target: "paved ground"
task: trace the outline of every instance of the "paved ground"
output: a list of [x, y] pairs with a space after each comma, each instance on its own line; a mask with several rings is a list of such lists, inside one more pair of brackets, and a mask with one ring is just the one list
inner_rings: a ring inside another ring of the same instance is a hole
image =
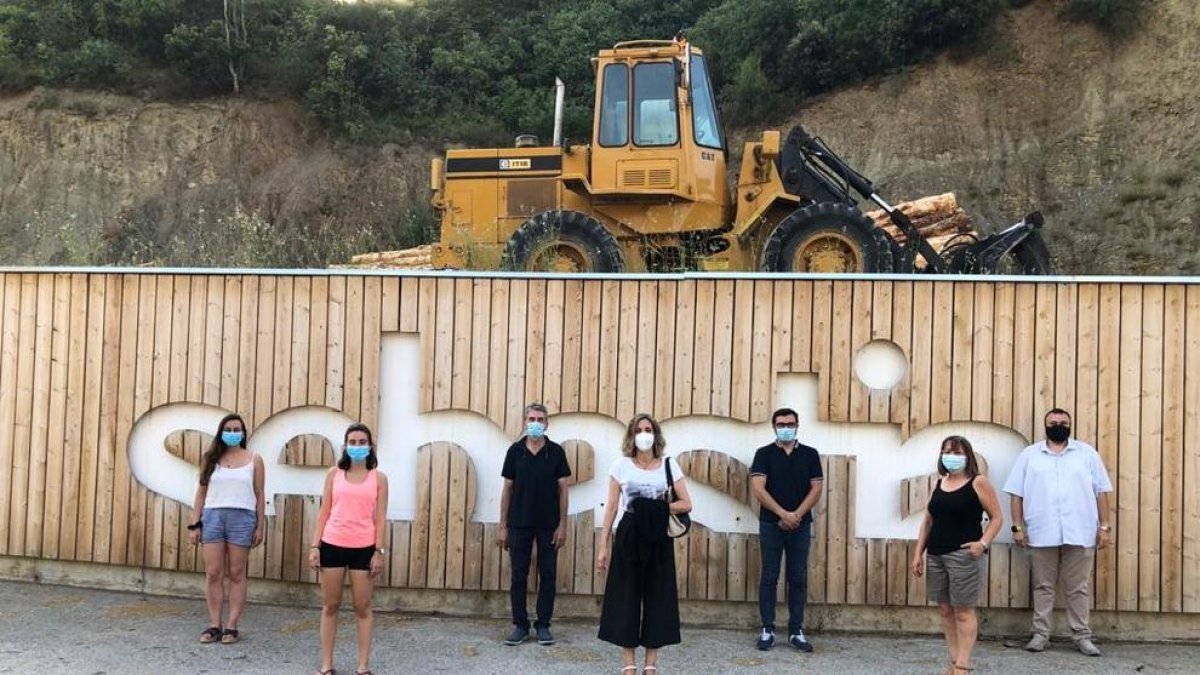
[[[244, 640], [233, 646], [197, 644], [196, 639], [206, 620], [202, 601], [198, 601], [0, 581], [0, 673], [62, 673], [71, 675], [230, 673], [246, 674], [313, 673], [319, 656], [316, 609], [255, 605], [248, 608], [242, 627]], [[536, 673], [540, 674], [619, 673], [619, 650], [596, 639], [593, 624], [556, 623], [557, 646], [543, 647], [530, 643], [511, 649], [498, 643], [509, 626], [484, 621], [378, 614], [374, 666], [377, 673]], [[942, 642], [929, 638], [821, 634], [812, 636], [817, 652], [806, 655], [781, 646], [766, 654], [752, 649], [753, 636], [734, 631], [684, 627], [685, 644], [662, 651], [661, 675], [794, 672], [910, 674], [943, 672]], [[1035, 655], [985, 642], [977, 651], [977, 672], [1007, 674], [1069, 672], [1073, 675], [1108, 673], [1200, 673], [1199, 646], [1102, 643], [1104, 658], [1085, 658], [1057, 642], [1047, 654]], [[339, 637], [337, 664], [343, 673], [354, 673], [352, 617], [346, 614]]]

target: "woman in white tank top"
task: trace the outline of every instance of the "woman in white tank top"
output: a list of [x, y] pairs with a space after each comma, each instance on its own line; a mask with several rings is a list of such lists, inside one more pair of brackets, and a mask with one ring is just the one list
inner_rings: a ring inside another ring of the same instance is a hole
[[[237, 414], [229, 414], [220, 421], [216, 435], [201, 460], [199, 481], [193, 506], [193, 518], [188, 528], [192, 545], [201, 544], [206, 576], [206, 597], [210, 624], [200, 636], [201, 643], [221, 642], [228, 644], [239, 640], [238, 622], [246, 601], [247, 589], [246, 574], [249, 550], [263, 541], [265, 521], [264, 466], [261, 457], [245, 449], [245, 423]], [[228, 620], [222, 625], [223, 581], [226, 577], [230, 580]]]

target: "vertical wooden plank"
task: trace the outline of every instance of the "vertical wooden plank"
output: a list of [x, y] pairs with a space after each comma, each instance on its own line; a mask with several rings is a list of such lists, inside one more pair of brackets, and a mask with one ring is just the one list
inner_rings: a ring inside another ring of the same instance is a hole
[[446, 449], [449, 461], [448, 479], [443, 488], [447, 494], [445, 562], [445, 588], [463, 588], [464, 576], [467, 523], [467, 504], [471, 497], [468, 487], [469, 458], [463, 450], [451, 446]]
[[[87, 532], [87, 547], [94, 547], [94, 560], [105, 561], [124, 552], [124, 541], [116, 541], [117, 523], [124, 522], [117, 513], [119, 506], [127, 513], [127, 497], [122, 507], [118, 488], [129, 486], [129, 473], [126, 449], [132, 418], [118, 417], [121, 404], [130, 399], [130, 389], [119, 389], [120, 384], [132, 385], [127, 376], [126, 345], [124, 341], [122, 283], [116, 276], [91, 276], [87, 286], [96, 288], [96, 317], [90, 305], [87, 311], [89, 324], [86, 346], [84, 392], [97, 390], [95, 382], [100, 382], [98, 402], [85, 393], [83, 432], [86, 464], [81, 476], [81, 496], [80, 525], [77, 531], [77, 548], [83, 533]], [[92, 323], [99, 324], [100, 336], [93, 345]], [[94, 516], [95, 530], [83, 517]], [[95, 445], [87, 436], [95, 432]], [[130, 307], [136, 307], [136, 300], [131, 300]], [[88, 485], [86, 492], [82, 486], [86, 480]], [[130, 316], [136, 315], [136, 310], [132, 308]]]
[[[829, 511], [828, 500], [822, 499], [817, 503], [812, 512], [813, 520], [812, 525], [813, 539], [811, 543], [809, 565], [809, 599], [815, 603], [826, 603], [826, 583], [829, 571], [827, 566], [829, 529]], [[822, 467], [822, 475], [826, 476], [830, 474], [830, 455], [823, 455], [820, 459]], [[785, 590], [786, 584], [781, 584], [780, 591]], [[781, 573], [781, 582], [785, 576]]]
[[489, 398], [491, 337], [492, 279], [474, 279], [472, 291], [472, 318], [471, 339], [472, 345], [470, 365], [470, 387], [468, 409], [481, 414], [488, 414], [488, 402]]
[[865, 604], [867, 595], [867, 554], [868, 546], [867, 541], [858, 535], [856, 528], [857, 494], [857, 480], [858, 474], [856, 457], [852, 455], [846, 458], [846, 515], [848, 548], [846, 570], [846, 592], [845, 603], [850, 604]]
[[[82, 473], [82, 412], [86, 349], [88, 276], [81, 274], [72, 274], [69, 281], [68, 338], [65, 365], [67, 378], [66, 387], [67, 394], [64, 415], [64, 429], [63, 448], [64, 462], [62, 471], [63, 485], [61, 500], [58, 552], [61, 559], [76, 560], [80, 504], [80, 481]], [[4, 405], [0, 404], [0, 425], [11, 424], [3, 415]], [[6, 367], [0, 356], [0, 369]], [[6, 320], [0, 314], [0, 326]], [[0, 282], [0, 293], [6, 284]], [[115, 405], [115, 400], [109, 403]]]
[[813, 283], [812, 304], [812, 318], [810, 331], [811, 339], [811, 368], [818, 373], [818, 419], [825, 421], [831, 420], [832, 392], [831, 376], [832, 372], [832, 345], [834, 328], [833, 324], [838, 312], [833, 306], [833, 283], [827, 280], [818, 280]]
[[[362, 418], [363, 346], [365, 307], [365, 285], [363, 277], [348, 277], [346, 281], [345, 324], [345, 360], [343, 366], [343, 396], [342, 409], [352, 419], [358, 420]], [[433, 355], [423, 354], [423, 360]]]
[[50, 274], [38, 274], [37, 279], [37, 298], [33, 355], [34, 365], [31, 395], [30, 439], [26, 466], [27, 476], [25, 514], [25, 538], [22, 546], [14, 550], [24, 550], [24, 554], [31, 557], [42, 557], [42, 548], [48, 456], [47, 442], [49, 427], [50, 387], [53, 347], [55, 277]]
[[[383, 277], [381, 281], [381, 332], [399, 332], [401, 294], [399, 277]], [[318, 284], [323, 277], [315, 277], [313, 281], [314, 295]]]
[[655, 363], [655, 370], [652, 414], [660, 421], [673, 416], [673, 398], [675, 346], [675, 326], [677, 294], [679, 283], [672, 280], [658, 281], [657, 298], [656, 338], [653, 344]]
[[594, 523], [594, 510], [588, 510], [578, 514], [575, 526], [576, 536], [574, 548], [569, 550], [568, 555], [573, 555], [575, 560], [574, 571], [573, 592], [577, 594], [590, 594], [602, 592], [602, 587], [596, 587], [593, 583], [593, 574], [595, 562], [594, 546], [596, 538], [596, 529]]
[[911, 399], [911, 390], [913, 379], [913, 367], [916, 362], [916, 356], [913, 347], [913, 282], [895, 282], [892, 289], [892, 339], [903, 352], [909, 365], [900, 381], [891, 392], [889, 413], [891, 422], [901, 424], [902, 437], [906, 438], [913, 432], [909, 426]]
[[1161, 612], [1183, 612], [1183, 527], [1185, 478], [1182, 469], [1186, 466], [1184, 445], [1186, 342], [1186, 285], [1170, 285], [1165, 288], [1162, 412], [1163, 433], [1160, 471], [1164, 480], [1161, 487], [1162, 503], [1162, 557]]
[[[257, 389], [259, 306], [262, 277], [246, 276], [241, 278], [241, 292], [237, 330], [236, 370], [238, 374], [234, 396], [236, 403], [232, 410], [240, 414], [248, 426], [251, 436], [257, 427], [255, 407]], [[266, 573], [266, 545], [261, 545], [251, 550], [248, 562], [248, 577], [263, 578]], [[264, 455], [264, 461], [274, 458], [266, 449], [255, 445], [255, 451]], [[269, 525], [265, 529], [265, 537], [271, 537]], [[273, 501], [274, 495], [267, 494], [266, 498]], [[263, 359], [269, 359], [269, 354], [263, 354]]]
[[[1109, 522], [1118, 527], [1118, 506], [1122, 488], [1119, 481], [1119, 454], [1120, 440], [1122, 325], [1121, 286], [1117, 284], [1102, 284], [1099, 288], [1098, 362], [1097, 417], [1096, 439], [1100, 441], [1096, 446], [1109, 473], [1114, 490], [1110, 497]], [[1114, 546], [1096, 552], [1096, 574], [1094, 587], [1096, 609], [1112, 610], [1117, 608], [1117, 573], [1118, 545], [1122, 532], [1114, 532]]]
[[953, 283], [952, 345], [951, 378], [947, 394], [950, 400], [949, 410], [947, 419], [960, 420], [972, 420], [974, 386], [972, 369], [975, 363], [974, 345], [976, 340], [977, 324], [988, 322], [982, 317], [975, 317], [976, 284], [966, 283]]
[[600, 412], [602, 395], [600, 391], [602, 359], [606, 358], [602, 339], [607, 327], [602, 328], [603, 309], [602, 290], [606, 287], [599, 281], [588, 281], [583, 284], [583, 328], [581, 336], [580, 389], [579, 412]]
[[753, 334], [755, 307], [754, 281], [749, 279], [739, 279], [733, 283], [733, 307], [732, 355], [730, 363], [731, 373], [728, 410], [731, 417], [740, 420], [748, 420], [752, 385]]
[[1037, 351], [1037, 319], [1035, 287], [1031, 284], [1023, 283], [1016, 285], [1014, 293], [1014, 306], [1012, 422], [1010, 426], [1023, 436], [1032, 441], [1040, 436], [1035, 435], [1035, 363], [1040, 357]]
[[[14, 450], [17, 368], [21, 314], [21, 277], [15, 274], [2, 274], [4, 294], [3, 301], [2, 338], [0, 340], [0, 524], [7, 526], [12, 513], [21, 507], [13, 507], [10, 491], [12, 459]], [[7, 554], [9, 549], [7, 536], [0, 536], [0, 554]]]
[[953, 363], [955, 339], [956, 325], [960, 322], [965, 322], [964, 329], [968, 335], [972, 324], [972, 316], [960, 317], [956, 316], [954, 302], [956, 284], [937, 282], [933, 283], [933, 349], [930, 378], [930, 425], [949, 421], [951, 414]]
[[[576, 412], [581, 410], [580, 399], [582, 380], [582, 363], [585, 350], [584, 335], [585, 298], [584, 281], [577, 279], [568, 279], [564, 284], [563, 355], [562, 364], [562, 376], [560, 400], [560, 412]], [[595, 337], [588, 335], [588, 344]], [[590, 281], [587, 285], [596, 285]]]
[[438, 325], [436, 321], [438, 314], [437, 298], [439, 293], [437, 278], [423, 277], [419, 280], [418, 321], [418, 328], [420, 332], [420, 348], [422, 367], [420, 412], [428, 412], [436, 409], [435, 396], [437, 373], [437, 359]]
[[790, 281], [778, 281], [773, 283], [773, 306], [771, 332], [772, 340], [771, 351], [772, 359], [771, 363], [772, 383], [777, 373], [792, 372], [792, 361], [791, 356], [793, 321], [795, 312], [794, 301], [794, 283]]
[[637, 286], [638, 292], [636, 377], [633, 381], [636, 387], [635, 402], [635, 409], [640, 412], [654, 413], [654, 401], [656, 389], [656, 365], [657, 319], [658, 283], [654, 281], [640, 281]]
[[[138, 419], [150, 409], [152, 394], [151, 390], [153, 362], [156, 295], [159, 287], [156, 278], [148, 277], [141, 280], [138, 289], [136, 369], [134, 383], [134, 405], [131, 419]], [[142, 566], [145, 560], [146, 491], [130, 476], [128, 519], [129, 524], [126, 543], [126, 563], [135, 566]], [[115, 529], [122, 520], [114, 520]]]
[[418, 331], [419, 317], [419, 280], [414, 277], [403, 277], [401, 281], [401, 295], [399, 315], [399, 328], [400, 332], [414, 333]]
[[53, 279], [53, 312], [50, 323], [51, 341], [48, 408], [47, 415], [45, 480], [43, 498], [42, 534], [39, 549], [43, 558], [59, 559], [60, 528], [65, 477], [63, 473], [67, 395], [67, 379], [68, 337], [70, 326], [71, 277], [65, 274], [56, 274]]
[[449, 339], [446, 345], [450, 352], [451, 367], [447, 385], [449, 393], [448, 406], [460, 410], [468, 409], [470, 400], [472, 343], [472, 312], [474, 304], [473, 294], [474, 290], [472, 280], [468, 278], [453, 279], [452, 310], [453, 322]]
[[378, 429], [380, 400], [379, 395], [381, 374], [380, 369], [382, 326], [382, 285], [379, 277], [367, 277], [364, 281], [361, 362], [359, 373], [361, 395], [360, 404], [360, 419], [372, 429]]
[[508, 554], [497, 545], [498, 539], [498, 525], [494, 523], [484, 524], [483, 557], [483, 569], [481, 585], [484, 590], [496, 590], [500, 589], [501, 558]]
[[[974, 285], [974, 328], [972, 334], [972, 347], [970, 413], [970, 419], [983, 422], [991, 422], [992, 411], [995, 333], [994, 301], [995, 297], [995, 285], [988, 283], [979, 283]], [[1002, 484], [1002, 479], [998, 477], [993, 478]]]
[[1073, 415], [1077, 412], [1076, 398], [1077, 356], [1078, 289], [1076, 284], [1059, 284], [1055, 286], [1056, 296], [1056, 329], [1054, 401], [1056, 406], [1071, 411]]
[[866, 601], [868, 605], [879, 606], [887, 604], [887, 541], [882, 539], [868, 539], [867, 544], [867, 578]]
[[692, 391], [690, 412], [695, 415], [708, 414], [712, 411], [712, 365], [714, 361], [714, 338], [715, 324], [714, 319], [716, 282], [708, 279], [695, 280], [694, 366], [692, 373]]
[[471, 590], [478, 590], [482, 588], [484, 531], [484, 524], [477, 522], [467, 522], [466, 527], [466, 535], [464, 553], [464, 573], [463, 588]]
[[933, 314], [935, 289], [931, 282], [919, 282], [914, 284], [912, 306], [912, 367], [910, 395], [909, 433], [916, 433], [931, 423], [932, 407], [932, 381], [935, 358], [935, 327]]
[[1191, 285], [1187, 287], [1186, 302], [1186, 338], [1184, 394], [1182, 477], [1183, 481], [1182, 568], [1180, 573], [1183, 580], [1182, 589], [1182, 607], [1185, 612], [1200, 612], [1200, 286]]
[[1036, 331], [1034, 371], [1035, 380], [1034, 387], [1033, 416], [1031, 423], [1031, 438], [1037, 438], [1042, 435], [1037, 432], [1043, 428], [1043, 421], [1045, 413], [1054, 407], [1058, 407], [1055, 390], [1055, 364], [1058, 358], [1057, 347], [1057, 297], [1054, 286], [1046, 284], [1038, 284], [1036, 290]]
[[[869, 340], [887, 340], [895, 342], [893, 338], [893, 281], [877, 281], [872, 284], [870, 320], [871, 318]], [[870, 421], [883, 423], [890, 420], [891, 395], [898, 387], [891, 390], [869, 390], [868, 395], [868, 417]]]
[[389, 586], [397, 588], [407, 588], [411, 586], [409, 576], [409, 566], [411, 551], [411, 543], [412, 521], [391, 521], [391, 575], [389, 581]]
[[622, 421], [629, 420], [638, 412], [636, 396], [639, 378], [637, 357], [639, 317], [638, 310], [638, 282], [620, 282], [619, 309], [619, 319], [613, 322], [619, 324], [619, 332], [616, 339], [615, 417]]
[[[169, 378], [167, 396], [170, 402], [187, 401], [188, 370], [189, 360], [203, 362], [203, 352], [189, 352], [189, 329], [192, 310], [192, 278], [185, 275], [177, 275], [174, 281], [174, 294], [172, 299], [170, 341], [168, 362]], [[182, 505], [173, 501], [165, 505], [162, 560], [164, 569], [196, 570], [194, 550], [186, 536], [188, 531], [180, 524], [192, 521], [189, 507], [186, 515], [181, 514]], [[203, 315], [205, 310], [201, 305], [196, 313]], [[198, 283], [203, 284], [203, 278], [197, 278]]]
[[447, 557], [449, 502], [449, 491], [444, 487], [450, 485], [450, 451], [447, 445], [441, 442], [434, 444], [431, 461], [431, 484], [429, 504], [429, 537], [427, 583], [428, 588], [447, 588]]
[[[528, 293], [526, 326], [525, 379], [524, 384], [523, 403], [543, 400], [545, 396], [544, 363], [546, 348], [546, 313], [547, 279], [533, 279], [528, 282]], [[515, 419], [514, 433], [523, 425], [523, 421]]]
[[688, 543], [687, 565], [688, 569], [688, 581], [686, 597], [690, 599], [703, 599], [707, 597], [708, 576], [707, 571], [709, 537], [707, 528], [693, 527], [686, 536]]
[[825, 535], [827, 540], [826, 565], [827, 566], [825, 603], [837, 605], [845, 604], [847, 596], [848, 532], [848, 470], [847, 457], [843, 455], [829, 457], [828, 464], [829, 472], [825, 477], [826, 493], [823, 500], [827, 503], [828, 517]]
[[850, 421], [850, 393], [856, 381], [852, 369], [852, 332], [855, 315], [854, 300], [854, 283], [847, 281], [834, 281], [833, 286], [833, 298], [829, 344], [829, 374], [826, 380], [828, 387], [826, 396], [828, 400], [829, 419], [835, 421]]
[[[738, 334], [749, 330], [749, 322], [735, 315], [736, 282], [720, 280], [715, 282], [714, 291], [714, 310], [711, 320], [713, 324], [711, 392], [711, 414], [718, 416], [732, 416], [733, 389], [735, 318], [738, 322]], [[749, 283], [743, 280], [742, 285]], [[741, 370], [740, 363], [736, 367]]]
[[675, 328], [673, 374], [673, 403], [670, 416], [680, 417], [688, 415], [692, 411], [694, 366], [693, 356], [696, 342], [697, 298], [697, 281], [688, 279], [677, 283], [677, 303], [675, 309]]
[[[431, 529], [430, 496], [443, 491], [435, 488], [431, 475], [435, 445], [427, 444], [418, 449], [416, 473], [416, 515], [411, 528], [408, 579], [408, 588], [428, 588], [430, 569], [428, 557]], [[491, 543], [495, 549], [495, 539]]]
[[509, 435], [515, 437], [520, 430], [526, 387], [526, 369], [528, 326], [527, 316], [528, 304], [528, 281], [521, 279], [512, 280], [510, 295], [507, 386], [507, 406], [504, 428]]
[[[313, 277], [310, 289], [308, 353], [308, 384], [305, 399], [305, 405], [326, 405], [326, 380], [328, 364], [330, 293], [330, 277]], [[311, 460], [320, 460], [321, 450], [318, 444], [310, 444], [306, 451], [306, 465]], [[227, 323], [226, 335], [237, 334]], [[228, 307], [226, 317], [232, 316], [233, 308]], [[308, 450], [313, 450], [315, 457], [308, 457]], [[397, 311], [399, 302], [393, 298]]]
[[[262, 317], [273, 322], [270, 345], [273, 362], [269, 385], [260, 390], [265, 394], [256, 405], [256, 416], [262, 415], [261, 408], [266, 408], [266, 417], [289, 407], [291, 396], [292, 339], [295, 290], [295, 277], [276, 276], [274, 280], [274, 311], [268, 315], [264, 310]], [[284, 496], [276, 502], [276, 516], [268, 521], [265, 544], [267, 549], [267, 574], [271, 579], [296, 580], [299, 574], [300, 558], [299, 542], [293, 537], [293, 527], [302, 510], [292, 496]], [[348, 340], [346, 369], [347, 383], [345, 398], [351, 418], [358, 419], [357, 388], [351, 384], [353, 375], [350, 369], [359, 363], [357, 356], [351, 357], [351, 350], [358, 340]], [[353, 298], [348, 291], [347, 311], [348, 315], [347, 327], [361, 334], [361, 278], [348, 279], [348, 287], [359, 283]], [[269, 448], [273, 458], [286, 448]], [[258, 377], [263, 377], [262, 368], [268, 363], [260, 360]], [[260, 322], [260, 348], [263, 342]]]
[[767, 421], [773, 409], [775, 372], [772, 356], [773, 340], [772, 331], [774, 302], [773, 294], [775, 283], [767, 280], [755, 280], [754, 285], [753, 339], [751, 346], [751, 375], [748, 420], [755, 422]]
[[725, 600], [727, 596], [727, 581], [728, 571], [727, 567], [728, 535], [724, 533], [708, 530], [708, 557], [706, 562], [708, 578], [706, 598], [710, 600]]
[[496, 279], [491, 281], [490, 333], [489, 352], [494, 353], [496, 358], [489, 358], [488, 369], [488, 393], [487, 416], [502, 427], [505, 422], [507, 411], [506, 405], [508, 366], [509, 361], [507, 354], [509, 335], [508, 319], [509, 315], [509, 292], [512, 284], [508, 280]]
[[[748, 589], [746, 571], [747, 541], [748, 535], [741, 533], [728, 533], [726, 560], [727, 575], [726, 579], [727, 599], [733, 601], [744, 601], [757, 599], [753, 589]], [[785, 286], [790, 289], [790, 283]]]
[[[123, 564], [127, 561], [129, 529], [121, 525], [129, 522], [131, 485], [127, 454], [115, 450], [126, 447], [133, 422], [137, 380], [137, 350], [140, 280], [136, 275], [123, 275], [120, 287], [120, 337], [119, 368], [114, 375], [104, 379], [117, 382], [119, 395], [116, 411], [118, 424], [114, 454], [110, 527], [80, 527], [77, 545], [79, 559], [91, 558], [93, 543], [95, 547], [94, 560]], [[103, 353], [92, 350], [109, 331], [107, 319], [98, 327], [101, 322], [92, 320], [93, 316], [104, 316], [103, 299], [96, 296], [110, 290], [106, 284], [101, 284], [93, 277], [89, 284], [87, 352], [85, 382], [98, 382], [105, 373], [100, 370]], [[94, 418], [98, 434], [101, 403], [96, 395], [88, 396], [89, 389], [85, 386], [83, 438], [84, 442], [84, 467], [87, 463], [91, 422]], [[84, 510], [89, 502], [85, 491], [92, 488], [86, 483], [86, 469], [81, 479], [81, 524], [86, 523]], [[94, 497], [98, 513], [104, 502], [98, 485]]]
[[[346, 277], [330, 277], [326, 352], [325, 405], [335, 410], [344, 410], [345, 388], [345, 368], [347, 303]], [[421, 336], [422, 364], [427, 364], [431, 360], [425, 357], [425, 338]], [[411, 302], [413, 315], [417, 312], [417, 298], [415, 292]], [[425, 387], [424, 370], [422, 372], [421, 388]], [[412, 328], [415, 333], [417, 328], [415, 321]]]
[[1082, 284], [1078, 287], [1076, 308], [1071, 319], [1076, 325], [1065, 328], [1075, 334], [1076, 377], [1073, 383], [1074, 397], [1073, 424], [1074, 436], [1098, 448], [1106, 443], [1097, 437], [1098, 378], [1099, 370], [1098, 354], [1099, 340], [1099, 287], [1095, 284]]
[[222, 276], [207, 276], [206, 323], [206, 331], [205, 346], [203, 354], [204, 366], [203, 403], [215, 406], [221, 402], [223, 330], [224, 326], [224, 304], [225, 280]]
[[[860, 350], [872, 340], [873, 315], [877, 310], [874, 304], [874, 284], [866, 281], [857, 281], [853, 283], [852, 318], [849, 346], [847, 354], [850, 398], [848, 412], [848, 419], [863, 422], [870, 420], [871, 390], [858, 378], [854, 368], [855, 359]], [[890, 300], [886, 312], [890, 318]]]
[[814, 315], [813, 311], [814, 289], [813, 282], [805, 281], [795, 281], [793, 288], [792, 317], [791, 373], [813, 373], [812, 358], [814, 329], [813, 322]]
[[1162, 503], [1164, 488], [1162, 470], [1163, 410], [1164, 287], [1158, 284], [1147, 284], [1143, 288], [1141, 383], [1139, 432], [1140, 446], [1138, 520], [1139, 539], [1137, 545], [1137, 610], [1145, 612], [1156, 612], [1160, 610], [1162, 545]]
[[[252, 429], [257, 429], [274, 411], [275, 382], [276, 376], [283, 378], [287, 376], [286, 371], [282, 371], [276, 366], [279, 360], [277, 330], [281, 329], [277, 307], [279, 303], [279, 277], [265, 276], [260, 278], [258, 288], [255, 371], [251, 376], [254, 383], [254, 396]], [[275, 516], [268, 519], [262, 553], [263, 578], [278, 579], [282, 577], [284, 538], [282, 522], [286, 514], [286, 499], [274, 500]], [[284, 447], [263, 447], [264, 459], [269, 463], [276, 461], [284, 451]], [[338, 389], [338, 406], [342, 403], [342, 390]], [[256, 562], [252, 551], [251, 562]], [[343, 365], [339, 362], [339, 372]]]
[[908, 542], [903, 540], [888, 540], [887, 545], [888, 603], [894, 605], [908, 605], [908, 584], [911, 576], [908, 563], [910, 559], [908, 548]]
[[1005, 282], [994, 285], [994, 332], [991, 422], [1011, 427], [1014, 418], [1013, 409], [1015, 350], [1015, 328], [1016, 322], [1015, 285]]
[[1140, 423], [1140, 406], [1142, 394], [1141, 368], [1143, 355], [1142, 290], [1140, 286], [1130, 284], [1121, 286], [1121, 313], [1119, 441], [1117, 476], [1118, 519], [1115, 528], [1116, 544], [1118, 549], [1117, 584], [1117, 610], [1134, 611], [1138, 609], [1140, 544], [1139, 516], [1140, 496], [1140, 452], [1143, 430]]
[[543, 356], [543, 384], [540, 398], [550, 411], [557, 412], [562, 411], [562, 399], [564, 368], [564, 355], [565, 285], [562, 280], [551, 280], [546, 282], [545, 315], [545, 346]]
[[30, 451], [32, 432], [30, 423], [33, 401], [34, 359], [28, 356], [35, 353], [37, 306], [37, 274], [25, 274], [21, 276], [20, 297], [20, 313], [18, 327], [18, 353], [26, 357], [17, 360], [14, 428], [9, 475], [10, 509], [7, 536], [7, 552], [23, 556], [26, 524]]

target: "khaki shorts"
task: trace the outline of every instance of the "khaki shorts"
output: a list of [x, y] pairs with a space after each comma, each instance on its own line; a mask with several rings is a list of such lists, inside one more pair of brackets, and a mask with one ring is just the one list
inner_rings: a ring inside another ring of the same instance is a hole
[[975, 560], [969, 550], [964, 549], [941, 555], [927, 554], [926, 559], [927, 574], [926, 589], [927, 599], [932, 602], [948, 604], [955, 607], [973, 607], [979, 604], [985, 577], [985, 557]]

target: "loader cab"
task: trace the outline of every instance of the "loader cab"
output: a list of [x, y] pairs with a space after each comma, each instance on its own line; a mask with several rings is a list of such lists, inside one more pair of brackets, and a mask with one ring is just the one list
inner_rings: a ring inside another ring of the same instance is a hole
[[595, 114], [589, 173], [594, 207], [642, 234], [701, 229], [700, 223], [722, 223], [728, 221], [729, 197], [726, 175], [724, 138], [706, 62], [702, 53], [683, 40], [622, 42], [593, 59], [596, 76]]

